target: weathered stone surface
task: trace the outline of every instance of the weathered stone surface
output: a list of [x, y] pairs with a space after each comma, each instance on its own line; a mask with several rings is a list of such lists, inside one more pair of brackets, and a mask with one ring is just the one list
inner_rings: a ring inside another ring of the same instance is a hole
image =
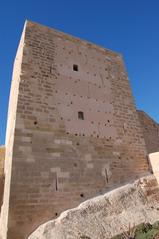
[[5, 153], [5, 146], [0, 146], [0, 210], [1, 212], [1, 207], [3, 200], [4, 183], [4, 167]]
[[143, 132], [144, 138], [146, 144], [146, 148], [148, 153], [153, 153], [159, 151], [159, 124], [152, 119], [149, 115], [142, 111], [139, 111], [138, 109], [138, 114], [141, 125], [141, 128]]
[[159, 185], [159, 152], [155, 152], [157, 153], [153, 153], [149, 154], [149, 159], [152, 171], [153, 172], [155, 177], [156, 177], [156, 178]]
[[42, 223], [56, 217], [63, 211], [77, 206], [82, 202], [118, 186], [137, 179], [148, 173], [148, 167], [146, 149], [144, 139], [136, 110], [123, 60], [121, 55], [112, 51], [76, 38], [69, 35], [29, 21], [25, 25], [15, 60], [13, 74], [8, 115], [8, 120], [6, 138], [6, 150], [4, 199], [1, 212], [0, 225], [0, 231], [3, 239], [24, 239]]
[[4, 167], [5, 153], [5, 146], [0, 146], [0, 175], [3, 175], [4, 173]]
[[151, 175], [140, 179], [136, 181], [132, 184], [128, 184], [124, 186], [109, 192], [103, 195], [89, 200], [81, 204], [76, 208], [63, 212], [60, 217], [55, 220], [50, 221], [40, 226], [28, 239], [78, 239], [82, 238], [97, 239], [108, 239], [128, 229], [129, 223], [133, 226], [144, 222], [148, 222], [153, 223], [159, 219], [159, 189], [155, 176]]

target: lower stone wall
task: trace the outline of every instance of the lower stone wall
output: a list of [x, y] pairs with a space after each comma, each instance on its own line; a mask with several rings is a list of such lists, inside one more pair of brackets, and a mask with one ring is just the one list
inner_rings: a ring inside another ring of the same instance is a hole
[[159, 150], [159, 124], [153, 120], [150, 116], [145, 113], [146, 112], [140, 111], [138, 109], [138, 116], [141, 124], [141, 128], [142, 128], [145, 141], [148, 154], [149, 153], [158, 152]]
[[5, 152], [5, 148], [4, 146], [0, 146], [0, 209], [3, 201], [3, 198], [4, 184], [4, 166]]
[[71, 239], [109, 239], [129, 229], [129, 226], [139, 225], [139, 224], [148, 222], [152, 224], [159, 220], [159, 216], [158, 212], [159, 208], [159, 187], [157, 183], [156, 179], [153, 175], [149, 175], [136, 181], [132, 184], [128, 184], [124, 186], [109, 192], [105, 194], [86, 201], [78, 206], [79, 207], [63, 212], [57, 220], [52, 220], [40, 226], [28, 239], [45, 239], [49, 238], [64, 239], [68, 238]]

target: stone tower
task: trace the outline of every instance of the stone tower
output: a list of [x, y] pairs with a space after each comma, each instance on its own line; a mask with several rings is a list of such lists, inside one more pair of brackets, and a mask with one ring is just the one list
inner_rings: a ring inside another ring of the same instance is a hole
[[121, 55], [87, 42], [38, 24], [27, 21], [25, 25], [15, 60], [10, 98], [6, 139], [5, 188], [1, 217], [1, 231], [3, 239], [24, 239], [40, 224], [59, 215], [64, 210], [77, 206], [80, 202], [137, 178], [148, 173], [145, 145], [125, 68]]

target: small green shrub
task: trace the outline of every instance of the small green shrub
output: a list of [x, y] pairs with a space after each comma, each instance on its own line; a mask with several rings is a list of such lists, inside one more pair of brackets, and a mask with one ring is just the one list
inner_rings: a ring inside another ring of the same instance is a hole
[[[131, 229], [129, 224], [128, 230], [120, 235], [118, 235], [111, 239], [157, 239], [157, 238], [159, 239], [159, 222], [156, 222], [156, 223], [152, 225], [149, 223], [144, 223], [139, 225], [135, 227], [131, 227]], [[158, 234], [158, 238], [157, 236]]]

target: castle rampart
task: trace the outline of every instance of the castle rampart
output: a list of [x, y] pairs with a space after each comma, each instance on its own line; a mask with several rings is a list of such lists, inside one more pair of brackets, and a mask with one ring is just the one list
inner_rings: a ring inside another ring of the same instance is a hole
[[42, 223], [58, 216], [62, 211], [77, 206], [80, 202], [118, 186], [134, 180], [148, 173], [148, 167], [145, 143], [133, 99], [125, 67], [121, 55], [87, 42], [38, 24], [30, 22], [26, 22], [15, 61], [10, 99], [7, 130], [6, 148], [5, 183], [5, 193], [1, 216], [2, 239], [24, 239], [38, 226]]

